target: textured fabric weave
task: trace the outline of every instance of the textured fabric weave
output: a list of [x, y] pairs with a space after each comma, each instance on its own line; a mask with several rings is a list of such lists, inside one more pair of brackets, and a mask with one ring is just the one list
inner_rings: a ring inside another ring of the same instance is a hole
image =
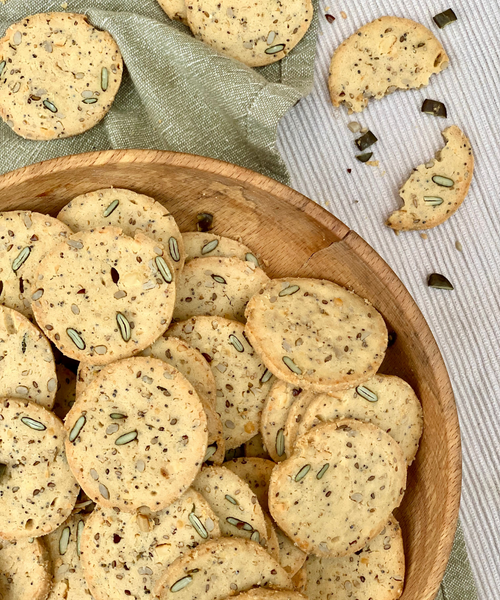
[[[500, 228], [493, 201], [500, 187], [493, 152], [500, 132], [498, 122], [500, 87], [498, 71], [498, 37], [500, 14], [496, 0], [453, 0], [460, 22], [438, 33], [452, 59], [452, 67], [423, 90], [397, 94], [372, 105], [360, 116], [348, 117], [345, 110], [332, 108], [327, 93], [328, 64], [335, 47], [359, 26], [380, 15], [395, 14], [415, 19], [433, 28], [431, 15], [448, 8], [447, 2], [426, 0], [316, 0], [316, 20], [301, 44], [282, 62], [255, 71], [217, 54], [192, 38], [182, 24], [170, 22], [154, 0], [68, 0], [68, 10], [87, 13], [93, 25], [110, 31], [119, 44], [127, 67], [121, 88], [111, 112], [97, 127], [79, 137], [49, 142], [24, 141], [0, 123], [0, 173], [56, 156], [112, 148], [148, 148], [181, 151], [214, 157], [248, 167], [288, 183], [287, 163], [293, 186], [336, 214], [340, 219], [363, 235], [396, 271], [421, 307], [442, 349], [457, 396], [464, 440], [464, 497], [461, 516], [482, 600], [500, 599], [500, 531], [499, 422], [493, 399], [500, 397], [500, 355], [496, 341], [500, 271], [499, 244], [495, 234]], [[431, 157], [441, 144], [439, 130], [454, 122], [470, 134], [479, 167], [467, 203], [449, 223], [431, 232], [424, 242], [416, 232], [396, 237], [382, 224], [389, 211], [399, 206], [397, 190], [414, 166]], [[475, 600], [476, 594], [462, 531], [458, 528], [451, 560], [437, 600]], [[374, 157], [382, 162], [378, 170], [355, 162], [353, 136], [345, 126], [352, 119], [370, 127], [380, 138]], [[9, 0], [0, 7], [0, 34], [11, 23], [33, 12], [61, 10], [61, 1]], [[450, 116], [446, 122], [418, 113], [424, 97], [446, 101]], [[425, 276], [434, 269], [450, 277], [458, 289], [452, 293], [426, 289]], [[320, 22], [314, 92], [288, 111], [312, 86], [318, 15]], [[472, 4], [480, 9], [481, 32], [470, 13]], [[463, 243], [464, 253], [458, 253], [453, 246], [457, 238]], [[337, 17], [333, 24], [324, 19], [325, 11]], [[275, 146], [278, 121], [289, 111], [279, 124], [278, 153]]]

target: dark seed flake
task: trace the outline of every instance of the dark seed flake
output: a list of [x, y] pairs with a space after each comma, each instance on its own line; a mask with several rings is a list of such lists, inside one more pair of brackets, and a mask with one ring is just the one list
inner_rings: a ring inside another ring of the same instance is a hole
[[367, 131], [367, 132], [357, 139], [356, 138], [355, 142], [358, 148], [362, 151], [374, 144], [379, 140], [371, 131]]
[[437, 289], [454, 290], [454, 288], [450, 281], [444, 276], [440, 274], [436, 273], [432, 273], [428, 279], [428, 287], [436, 288]]
[[197, 224], [197, 230], [201, 232], [206, 232], [213, 228], [213, 215], [209, 213], [201, 213], [196, 216]]
[[358, 155], [356, 155], [356, 159], [360, 162], [365, 163], [370, 160], [373, 155], [372, 151], [367, 153], [365, 153]]
[[445, 11], [434, 16], [433, 19], [437, 26], [442, 29], [447, 25], [455, 21], [457, 21], [457, 17], [451, 8]]
[[333, 15], [329, 14], [325, 14], [325, 17], [329, 23], [333, 23], [335, 21], [335, 17]]
[[426, 99], [423, 103], [421, 108], [421, 112], [432, 115], [438, 117], [447, 118], [447, 110], [445, 105], [441, 102], [434, 100]]

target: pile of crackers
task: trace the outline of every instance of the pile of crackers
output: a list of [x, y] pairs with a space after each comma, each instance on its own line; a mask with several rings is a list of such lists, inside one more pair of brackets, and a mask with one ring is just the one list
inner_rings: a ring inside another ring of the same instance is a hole
[[407, 468], [415, 458], [423, 425], [422, 408], [412, 388], [400, 378], [379, 373], [389, 339], [383, 318], [369, 302], [330, 281], [292, 277], [270, 279], [263, 259], [242, 241], [213, 234], [214, 215], [202, 214], [191, 232], [181, 233], [171, 213], [154, 199], [129, 190], [108, 188], [88, 193], [69, 201], [56, 218], [29, 211], [0, 212], [0, 596], [3, 600], [76, 599], [110, 600], [128, 597], [136, 599], [217, 600], [236, 595], [242, 600], [396, 599], [404, 586], [404, 554], [401, 530], [393, 513], [404, 497]]

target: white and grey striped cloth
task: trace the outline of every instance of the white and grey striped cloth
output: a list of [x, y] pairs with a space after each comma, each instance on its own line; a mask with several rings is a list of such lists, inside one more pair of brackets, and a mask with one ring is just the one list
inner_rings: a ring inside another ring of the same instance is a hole
[[[463, 489], [461, 519], [480, 600], [500, 600], [500, 161], [500, 5], [498, 0], [371, 0], [359, 3], [348, 0], [321, 0], [321, 8], [336, 18], [331, 24], [321, 14], [314, 91], [287, 114], [279, 126], [278, 146], [292, 176], [292, 186], [325, 207], [362, 236], [395, 270], [422, 310], [441, 348], [454, 387], [461, 425], [463, 449]], [[438, 36], [450, 57], [450, 68], [432, 78], [429, 86], [416, 91], [400, 92], [373, 103], [361, 114], [348, 116], [346, 108], [334, 109], [329, 100], [327, 83], [330, 58], [338, 44], [362, 25], [382, 15], [404, 16], [423, 23]], [[398, 237], [383, 223], [390, 212], [401, 205], [398, 190], [416, 166], [431, 159], [443, 143], [440, 131], [453, 123], [462, 128], [470, 138], [476, 159], [475, 176], [467, 199], [457, 214], [444, 224], [427, 232], [429, 239], [422, 239], [418, 232], [403, 233]], [[378, 168], [360, 164], [354, 157], [357, 149], [347, 125], [353, 119], [372, 130], [379, 139], [373, 150], [373, 159], [381, 161]], [[424, 98], [438, 99], [447, 105], [448, 119], [442, 120], [419, 112]], [[455, 285], [454, 292], [427, 288], [427, 276], [433, 272], [443, 273]], [[439, 31], [431, 17], [451, 6], [459, 20]], [[457, 240], [464, 250], [456, 250]]]

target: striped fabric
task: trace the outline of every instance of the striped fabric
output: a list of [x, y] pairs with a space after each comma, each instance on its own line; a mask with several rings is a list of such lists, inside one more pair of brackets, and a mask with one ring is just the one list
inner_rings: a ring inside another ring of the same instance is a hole
[[[497, 0], [371, 0], [362, 2], [343, 0], [321, 0], [320, 26], [313, 93], [299, 102], [280, 123], [278, 146], [291, 174], [293, 187], [326, 208], [366, 239], [397, 273], [422, 310], [440, 346], [453, 384], [462, 429], [464, 473], [461, 520], [480, 600], [500, 599], [500, 200], [500, 99], [500, 6]], [[432, 78], [428, 88], [398, 93], [373, 103], [362, 113], [349, 116], [345, 108], [335, 109], [329, 101], [327, 82], [329, 63], [335, 47], [359, 27], [381, 15], [403, 16], [420, 22], [430, 28], [442, 42], [450, 58], [450, 68]], [[401, 205], [397, 191], [417, 165], [428, 161], [443, 144], [440, 131], [451, 124], [458, 124], [470, 138], [475, 155], [476, 169], [469, 196], [458, 213], [423, 239], [418, 232], [396, 234], [383, 224], [389, 213]], [[346, 126], [352, 120], [371, 129], [380, 140], [372, 147], [378, 168], [356, 162], [354, 136]], [[438, 99], [447, 105], [448, 118], [443, 120], [419, 112], [424, 98]], [[443, 273], [456, 286], [454, 291], [430, 289], [425, 282], [431, 272]], [[459, 20], [439, 31], [431, 17], [452, 6]], [[332, 24], [324, 17], [325, 11], [336, 17]], [[456, 241], [462, 245], [463, 251], [456, 250]], [[455, 596], [469, 600], [470, 595]]]

